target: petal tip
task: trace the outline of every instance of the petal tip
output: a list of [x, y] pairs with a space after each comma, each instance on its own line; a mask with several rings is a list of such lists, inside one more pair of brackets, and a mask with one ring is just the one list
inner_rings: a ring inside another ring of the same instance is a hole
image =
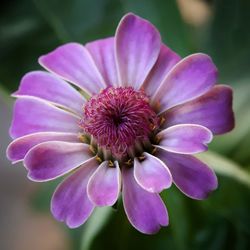
[[43, 68], [44, 66], [44, 61], [46, 57], [46, 55], [43, 55], [38, 58], [38, 62]]
[[16, 91], [11, 94], [11, 98], [12, 97], [16, 98], [19, 94], [19, 90]]
[[45, 182], [49, 180], [45, 180], [42, 178], [40, 177], [42, 176], [36, 175], [37, 174], [29, 170], [27, 166], [25, 164], [25, 168], [28, 170], [27, 177], [30, 181], [37, 182]]
[[20, 159], [15, 156], [15, 152], [11, 151], [13, 150], [12, 148], [12, 144], [13, 143], [9, 144], [6, 150], [6, 157], [11, 163], [13, 165], [21, 161], [21, 159]]

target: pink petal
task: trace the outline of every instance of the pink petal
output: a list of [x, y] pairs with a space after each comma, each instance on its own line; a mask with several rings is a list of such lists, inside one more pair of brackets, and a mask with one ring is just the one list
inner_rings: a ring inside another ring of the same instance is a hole
[[132, 86], [136, 89], [139, 89], [157, 60], [160, 51], [161, 41], [160, 34], [152, 24], [145, 20], [135, 15], [131, 14], [127, 14], [120, 22], [117, 29], [115, 37], [116, 41], [116, 46], [115, 44], [116, 51], [117, 61], [120, 79], [119, 80], [119, 86]]
[[213, 136], [210, 130], [205, 127], [199, 125], [191, 124], [183, 124], [181, 125], [176, 125], [168, 128], [158, 133], [157, 137], [160, 138], [160, 144], [156, 146], [161, 148], [170, 152], [184, 154], [193, 154], [205, 151], [207, 150], [207, 144], [212, 141]]
[[89, 181], [87, 190], [89, 198], [96, 206], [110, 206], [114, 205], [118, 198], [120, 192], [121, 184], [121, 176], [119, 167], [118, 162], [115, 162], [115, 166], [114, 167], [110, 167], [108, 161], [104, 161], [95, 172], [92, 176]]
[[7, 149], [7, 155], [8, 159], [12, 161], [12, 163], [15, 163], [23, 159], [29, 150], [38, 144], [48, 141], [58, 141], [75, 142], [79, 142], [78, 134], [70, 133], [49, 132], [39, 132], [41, 133], [36, 133], [27, 135], [16, 139], [10, 143]]
[[198, 199], [198, 200], [207, 198], [210, 193], [217, 188], [218, 183], [217, 182], [217, 178], [213, 170], [211, 169], [205, 164], [194, 157], [189, 155], [183, 155], [166, 152], [168, 151], [159, 150], [157, 156], [167, 165], [170, 170], [173, 177], [173, 180], [177, 187], [185, 194], [190, 197], [194, 199]]
[[76, 143], [57, 141], [50, 141], [41, 143], [31, 149], [27, 154], [24, 159], [24, 164], [29, 171], [28, 176], [31, 180], [38, 181], [46, 181], [51, 180], [63, 175], [76, 168], [92, 157], [90, 153], [89, 145], [81, 143]]
[[97, 168], [98, 164], [95, 158], [92, 158], [86, 162], [75, 172], [64, 180], [57, 188], [53, 195], [51, 202], [51, 211], [55, 218], [60, 221], [65, 221], [69, 228], [75, 228], [81, 225], [86, 221], [91, 214], [94, 208], [94, 206], [88, 198], [87, 193], [87, 184], [89, 179], [91, 175], [95, 170]]
[[106, 86], [103, 79], [94, 62], [91, 56], [86, 48], [80, 44], [74, 43], [68, 43], [57, 48], [53, 51], [39, 58], [39, 63], [46, 69], [56, 74], [66, 80], [74, 84], [91, 94], [99, 93], [100, 89], [105, 88]]
[[34, 97], [22, 97], [17, 99], [14, 107], [14, 111], [12, 123], [10, 129], [10, 134], [12, 138], [20, 137], [31, 133], [40, 132], [49, 132], [47, 131], [56, 132], [65, 132], [78, 133], [80, 129], [78, 125], [80, 118], [70, 113], [56, 107], [52, 105], [47, 102]]
[[82, 108], [85, 101], [82, 95], [67, 83], [64, 81], [49, 73], [41, 71], [36, 71], [26, 74], [22, 79], [18, 91], [12, 95], [16, 97], [23, 96], [31, 96], [38, 97], [51, 102], [55, 104], [63, 107], [67, 109], [70, 109], [79, 114], [82, 114]]
[[163, 80], [176, 63], [180, 61], [180, 56], [178, 55], [162, 43], [159, 56], [154, 66], [150, 72], [147, 78], [143, 84], [142, 87], [144, 89], [148, 96], [153, 96], [157, 89], [161, 84]]
[[114, 50], [114, 39], [115, 38], [112, 37], [108, 38], [99, 40], [86, 44], [86, 47], [90, 53], [96, 64], [98, 69], [102, 75], [104, 80], [105, 80], [107, 86], [116, 86], [118, 83], [118, 76], [116, 62]]
[[130, 222], [136, 229], [143, 233], [150, 234], [156, 233], [160, 228], [162, 226], [168, 226], [168, 214], [165, 205], [162, 200], [159, 194], [148, 192], [139, 186], [134, 178], [133, 173], [133, 169], [129, 168], [123, 167], [122, 176], [123, 174], [123, 202], [125, 211]]
[[206, 127], [210, 130], [215, 134], [221, 134], [229, 131], [233, 129], [234, 125], [234, 115], [232, 109], [232, 89], [229, 87], [221, 85], [217, 85], [208, 92], [202, 96], [196, 99], [181, 105], [179, 105], [167, 111], [164, 116], [165, 118], [165, 122], [164, 127], [172, 126], [178, 124], [183, 124], [187, 123], [194, 124], [198, 124]]
[[147, 158], [141, 162], [139, 162], [135, 157], [134, 164], [134, 176], [138, 184], [144, 189], [149, 192], [158, 193], [159, 193], [165, 189], [170, 187], [172, 183], [172, 179], [170, 171], [168, 169], [164, 163], [159, 159], [147, 153], [144, 153], [144, 156]]
[[155, 94], [152, 98], [152, 103], [157, 106], [159, 106], [159, 112], [161, 113], [170, 108], [179, 104], [186, 102], [195, 98], [205, 93], [216, 83], [217, 79], [217, 70], [210, 57], [204, 54], [198, 53], [189, 56], [183, 59], [178, 63], [175, 66], [168, 74]]

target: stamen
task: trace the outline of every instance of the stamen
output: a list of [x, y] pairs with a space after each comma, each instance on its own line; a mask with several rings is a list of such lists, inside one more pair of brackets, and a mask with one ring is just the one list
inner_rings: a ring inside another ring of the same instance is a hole
[[144, 141], [147, 140], [152, 131], [159, 127], [159, 120], [156, 114], [149, 104], [149, 100], [143, 91], [137, 91], [130, 87], [120, 87], [116, 88], [112, 87], [108, 87], [102, 91], [97, 95], [94, 96], [85, 104], [84, 109], [83, 117], [80, 124], [84, 131], [94, 137], [98, 146], [111, 152], [115, 157], [119, 158], [124, 156], [133, 150]]

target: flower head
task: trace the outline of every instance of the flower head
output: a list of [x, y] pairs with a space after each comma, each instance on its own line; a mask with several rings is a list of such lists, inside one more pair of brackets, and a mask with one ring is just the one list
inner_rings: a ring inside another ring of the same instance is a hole
[[163, 190], [170, 187], [172, 182], [186, 195], [195, 199], [203, 199], [217, 187], [217, 180], [213, 171], [206, 165], [192, 155], [205, 151], [214, 134], [220, 134], [230, 131], [234, 125], [234, 118], [232, 110], [232, 89], [223, 85], [215, 85], [217, 78], [217, 70], [210, 57], [200, 53], [191, 55], [183, 59], [161, 42], [160, 34], [150, 22], [132, 14], [127, 14], [120, 22], [114, 37], [99, 40], [83, 45], [75, 43], [66, 44], [39, 58], [39, 62], [47, 71], [36, 71], [28, 73], [23, 77], [18, 91], [13, 94], [16, 100], [10, 134], [13, 139], [7, 150], [7, 156], [14, 163], [22, 160], [28, 172], [28, 178], [34, 181], [48, 181], [70, 173], [55, 191], [51, 203], [51, 210], [56, 219], [63, 221], [71, 228], [78, 227], [86, 221], [96, 206], [114, 206], [121, 192], [126, 214], [132, 225], [143, 233], [154, 233], [168, 224], [168, 216], [166, 208], [159, 194]]
[[128, 156], [135, 151], [135, 147], [144, 142], [148, 142], [150, 134], [158, 127], [158, 118], [156, 114], [149, 104], [149, 99], [143, 91], [137, 91], [130, 87], [109, 87], [101, 91], [99, 95], [94, 95], [86, 104], [84, 107], [84, 113], [80, 125], [87, 134], [92, 135], [95, 139], [99, 147], [100, 147], [104, 150], [109, 150], [114, 157], [118, 159]]

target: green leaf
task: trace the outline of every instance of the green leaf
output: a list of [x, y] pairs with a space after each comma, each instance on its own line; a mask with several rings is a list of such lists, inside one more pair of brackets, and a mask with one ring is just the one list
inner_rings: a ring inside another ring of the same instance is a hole
[[172, 236], [175, 246], [176, 250], [185, 250], [189, 244], [190, 238], [193, 231], [192, 228], [191, 218], [190, 214], [188, 210], [188, 204], [187, 202], [188, 198], [186, 197], [173, 185], [171, 188], [166, 190], [162, 193], [162, 197], [165, 203], [168, 210], [169, 218], [169, 225], [167, 229], [167, 230], [171, 231]]
[[236, 163], [231, 160], [216, 153], [211, 151], [197, 155], [197, 159], [198, 158], [207, 164], [219, 174], [233, 178], [242, 183], [250, 187], [250, 173], [246, 171], [240, 166]]
[[54, 31], [57, 36], [60, 40], [62, 42], [77, 41], [81, 42], [85, 41], [86, 37], [86, 32], [95, 28], [100, 25], [105, 15], [105, 9], [106, 1], [102, 0], [83, 0], [64, 0], [63, 3], [59, 0], [32, 0], [41, 14], [46, 21]]
[[89, 250], [93, 242], [98, 234], [106, 224], [108, 221], [112, 213], [112, 208], [110, 207], [103, 207], [101, 208], [96, 208], [84, 227], [84, 229], [81, 241], [81, 249], [84, 250]]
[[11, 118], [11, 109], [12, 101], [7, 92], [0, 86], [0, 134], [1, 141], [0, 152], [0, 167], [10, 167], [11, 163], [7, 160], [6, 155], [6, 149], [11, 139], [8, 132], [10, 124]]
[[244, 76], [249, 76], [250, 52], [249, 48], [250, 40], [250, 34], [249, 30], [250, 20], [249, 15], [250, 1], [244, 0], [216, 0], [213, 7], [214, 13], [210, 28], [207, 32], [208, 36], [207, 45], [208, 50], [221, 72], [221, 78], [226, 80], [234, 78], [234, 79], [238, 79]]

